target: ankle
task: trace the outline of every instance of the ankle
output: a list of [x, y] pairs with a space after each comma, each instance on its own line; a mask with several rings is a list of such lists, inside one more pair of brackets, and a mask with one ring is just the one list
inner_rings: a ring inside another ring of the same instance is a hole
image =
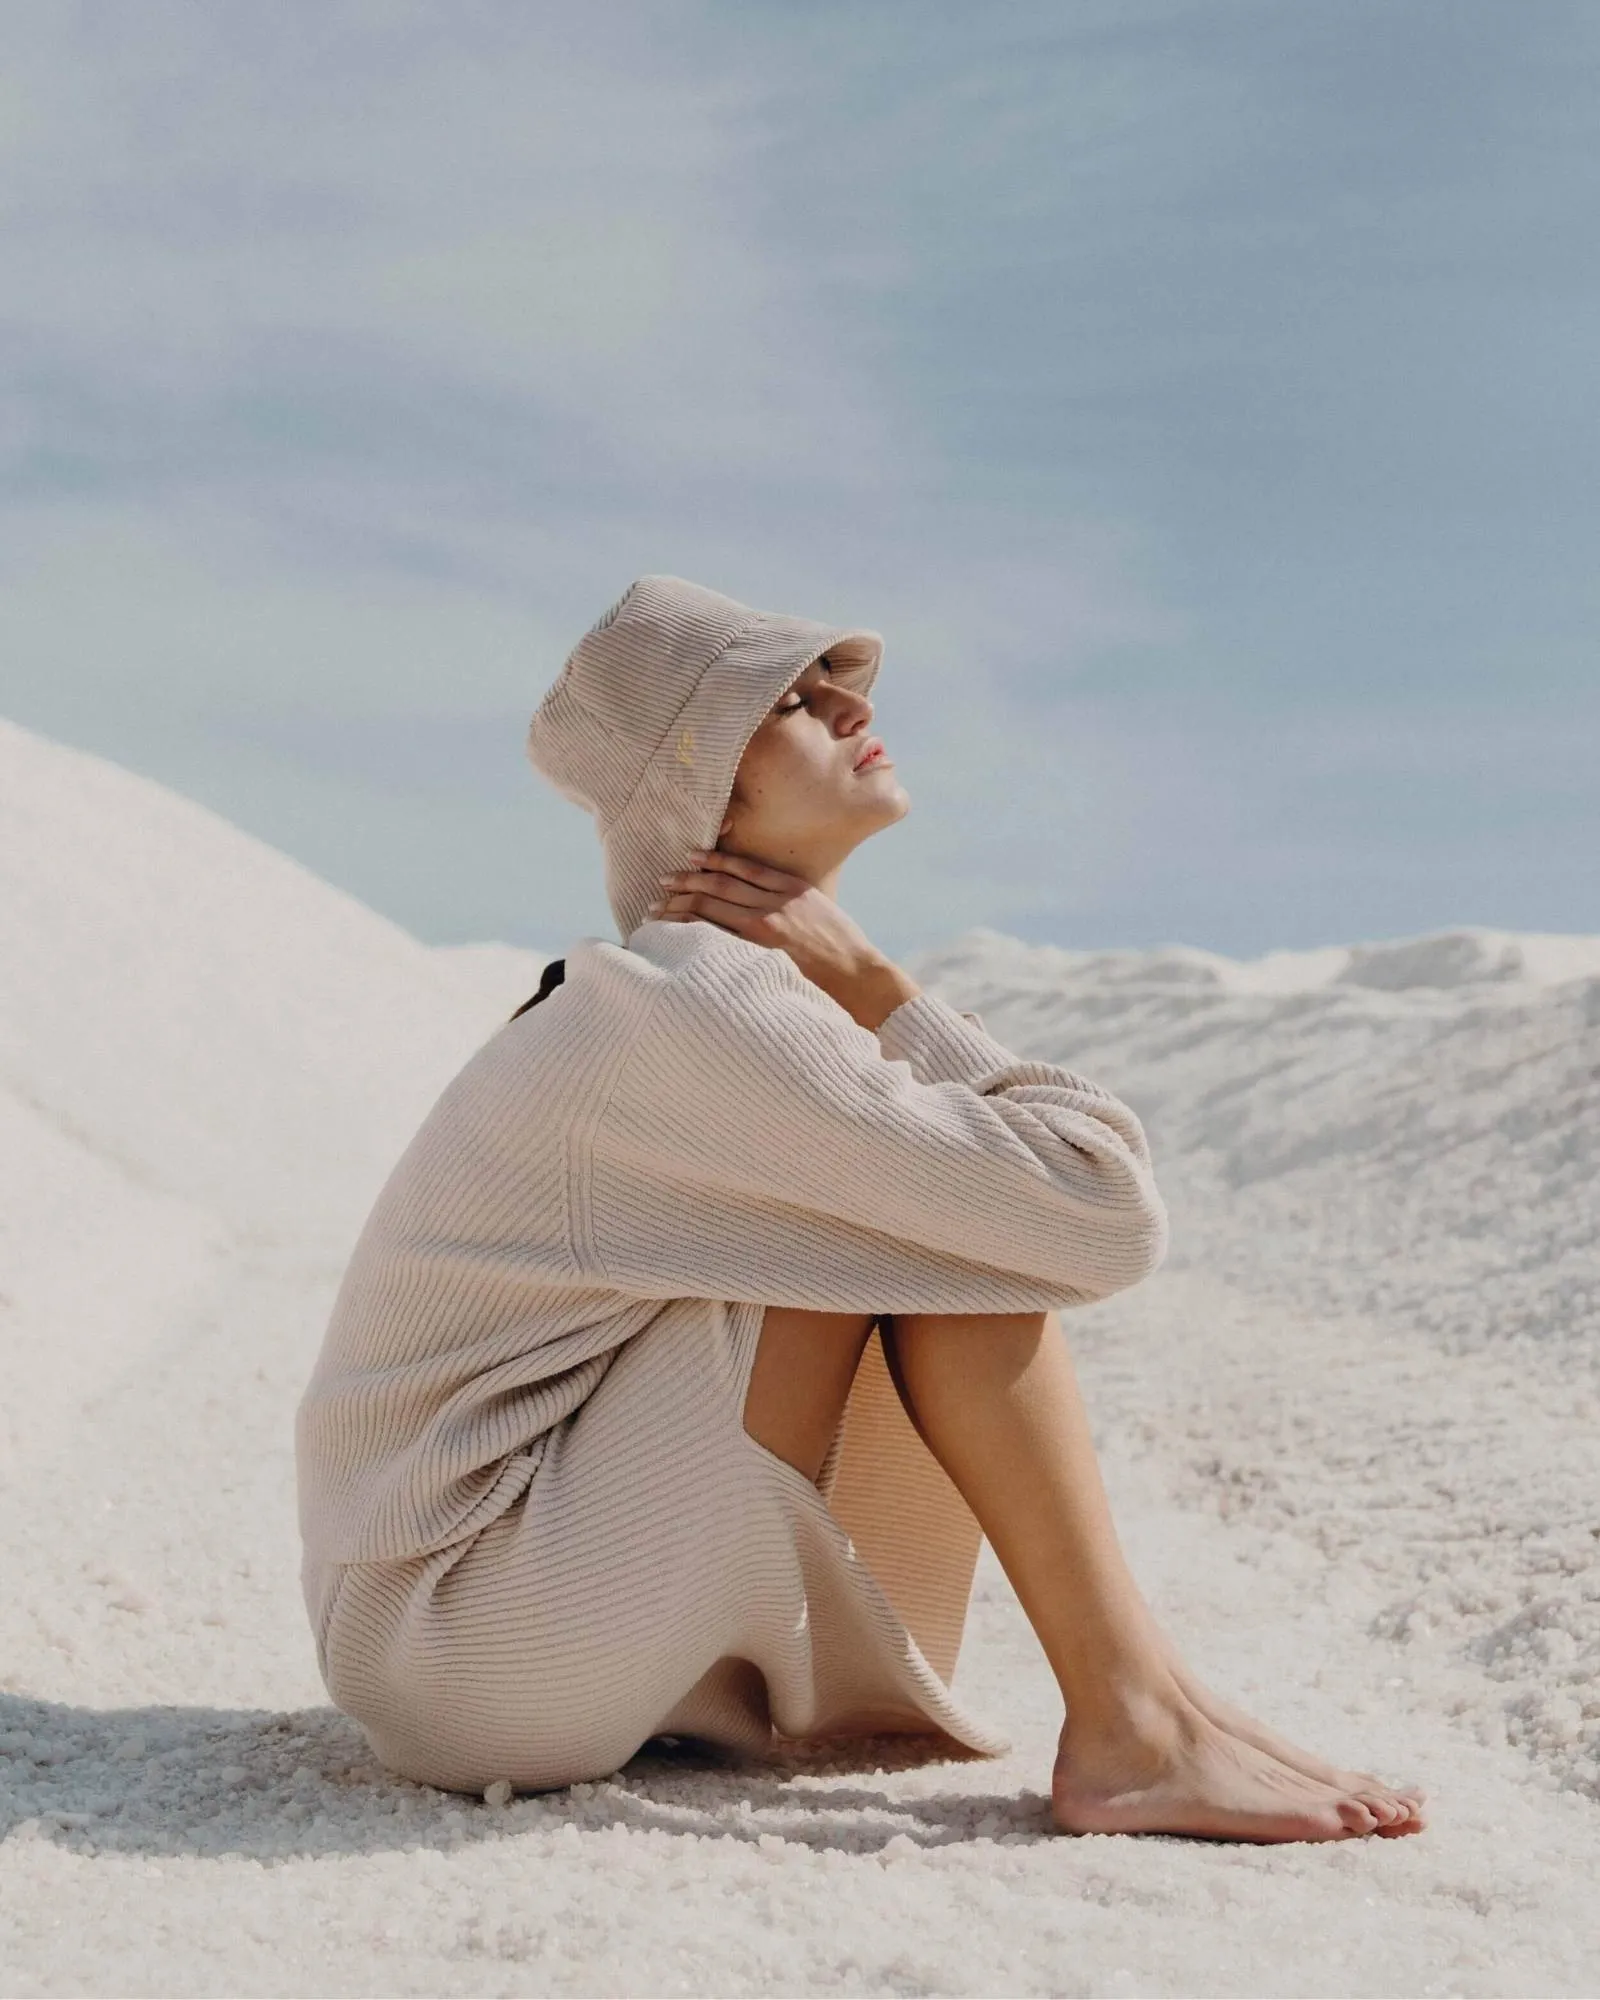
[[1162, 1744], [1190, 1731], [1199, 1714], [1165, 1660], [1155, 1659], [1126, 1664], [1114, 1670], [1074, 1679], [1072, 1686], [1062, 1686], [1066, 1709], [1064, 1731], [1078, 1740], [1136, 1740]]

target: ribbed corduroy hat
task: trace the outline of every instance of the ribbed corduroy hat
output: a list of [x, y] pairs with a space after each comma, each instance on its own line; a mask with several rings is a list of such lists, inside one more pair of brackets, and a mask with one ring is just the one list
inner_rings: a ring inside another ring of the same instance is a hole
[[576, 645], [532, 717], [525, 746], [532, 765], [564, 795], [593, 814], [603, 846], [608, 899], [623, 943], [637, 930], [660, 890], [659, 875], [685, 866], [691, 848], [714, 848], [743, 750], [770, 708], [810, 662], [827, 652], [834, 682], [865, 693], [875, 681], [884, 648], [880, 633], [754, 609], [712, 589], [667, 574], [638, 578]]

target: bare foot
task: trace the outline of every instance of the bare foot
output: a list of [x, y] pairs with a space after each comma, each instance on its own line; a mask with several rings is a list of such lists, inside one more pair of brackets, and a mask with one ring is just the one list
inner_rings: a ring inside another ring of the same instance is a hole
[[1175, 1688], [1170, 1695], [1129, 1703], [1115, 1726], [1068, 1717], [1062, 1729], [1052, 1781], [1052, 1818], [1059, 1830], [1073, 1833], [1169, 1833], [1258, 1842], [1321, 1841], [1356, 1837], [1380, 1831], [1380, 1816], [1355, 1792], [1306, 1775], [1215, 1724]]
[[1419, 1785], [1390, 1786], [1369, 1773], [1343, 1770], [1302, 1749], [1206, 1688], [1173, 1653], [1169, 1667], [1182, 1693], [1212, 1724], [1304, 1775], [1364, 1800], [1379, 1822], [1376, 1831], [1389, 1837], [1421, 1832], [1428, 1822], [1422, 1809], [1427, 1795]]

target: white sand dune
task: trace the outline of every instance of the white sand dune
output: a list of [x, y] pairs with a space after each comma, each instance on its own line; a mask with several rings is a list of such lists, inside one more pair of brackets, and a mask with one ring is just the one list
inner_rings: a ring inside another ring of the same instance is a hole
[[1069, 1318], [1131, 1556], [1163, 1615], [1212, 1681], [1329, 1754], [1429, 1785], [1435, 1822], [1420, 1839], [1293, 1848], [1052, 1836], [1045, 1797], [1059, 1708], [1033, 1638], [988, 1553], [957, 1686], [1017, 1737], [1010, 1760], [900, 1769], [892, 1740], [767, 1768], [651, 1754], [607, 1782], [497, 1808], [390, 1779], [322, 1696], [297, 1591], [290, 1419], [356, 1226], [394, 1156], [458, 1063], [537, 982], [540, 957], [498, 945], [434, 952], [218, 818], [102, 761], [0, 724], [0, 1553], [0, 1990], [13, 1994], [346, 1993], [1588, 1994], [1600, 1984], [1600, 1480], [1596, 1475], [1600, 940], [1471, 930], [1236, 962], [1203, 951], [1067, 952], [973, 931], [912, 967], [1016, 1047], [1066, 1061], [1124, 1092], [1147, 1118], [1175, 1224], [1170, 1261], [1146, 1286]]

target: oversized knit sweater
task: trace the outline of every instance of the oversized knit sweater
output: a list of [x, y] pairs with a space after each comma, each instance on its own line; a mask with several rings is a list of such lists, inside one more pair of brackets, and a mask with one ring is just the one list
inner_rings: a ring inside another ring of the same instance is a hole
[[868, 1313], [1024, 1311], [1081, 1306], [1139, 1282], [1165, 1255], [1168, 1223], [1139, 1118], [1117, 1096], [1061, 1066], [1016, 1057], [969, 1015], [924, 991], [867, 1031], [780, 953], [703, 922], [655, 922], [619, 943], [580, 939], [552, 995], [496, 1032], [446, 1088], [387, 1181], [355, 1246], [296, 1425], [305, 1590], [324, 1679], [392, 1766], [437, 1784], [548, 1786], [613, 1769], [654, 1733], [692, 1734], [745, 1751], [788, 1737], [881, 1728], [934, 1732], [983, 1754], [1006, 1746], [948, 1690], [979, 1542], [972, 1519], [899, 1407], [876, 1340], [816, 1483], [748, 1437], [741, 1412], [766, 1305]]

